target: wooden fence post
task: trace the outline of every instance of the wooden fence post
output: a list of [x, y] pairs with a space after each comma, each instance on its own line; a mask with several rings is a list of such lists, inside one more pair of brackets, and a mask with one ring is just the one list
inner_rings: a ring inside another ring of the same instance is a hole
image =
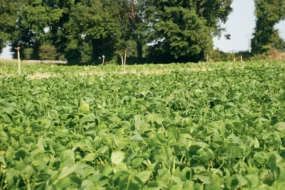
[[126, 65], [127, 54], [127, 50], [125, 50], [124, 53], [124, 65]]
[[21, 66], [20, 53], [20, 47], [19, 46], [15, 48], [17, 51], [18, 65], [18, 73], [21, 74]]
[[104, 64], [105, 60], [105, 56], [103, 54], [102, 56], [102, 67]]
[[124, 65], [124, 57], [121, 55], [120, 54], [121, 60], [121, 64]]

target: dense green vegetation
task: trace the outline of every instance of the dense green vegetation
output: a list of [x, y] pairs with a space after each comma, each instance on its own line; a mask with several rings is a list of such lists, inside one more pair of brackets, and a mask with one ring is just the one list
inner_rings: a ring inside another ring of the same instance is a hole
[[255, 30], [254, 35], [253, 33], [254, 37], [252, 40], [252, 51], [255, 53], [264, 53], [268, 52], [273, 48], [274, 48], [280, 51], [285, 51], [285, 43], [284, 39], [280, 38], [278, 30], [274, 29], [274, 26], [279, 22], [285, 18], [285, 1], [283, 0], [255, 0], [256, 11], [255, 12], [256, 17], [257, 17]]
[[57, 54], [51, 53], [46, 55], [55, 55], [55, 59], [67, 59], [69, 63], [89, 63], [98, 62], [98, 57], [105, 55], [107, 60], [117, 62], [120, 58], [125, 50], [128, 50], [128, 55], [133, 62], [146, 62], [150, 59], [157, 62], [192, 61], [199, 61], [205, 59], [206, 55], [213, 47], [212, 36], [221, 34], [222, 29], [220, 24], [225, 22], [230, 12], [232, 0], [222, 0], [213, 2], [208, 0], [176, 0], [160, 1], [146, 0], [47, 0], [18, 0], [14, 1], [0, 0], [0, 14], [1, 18], [8, 18], [0, 22], [4, 26], [0, 26], [0, 49], [9, 42], [12, 44], [12, 51], [15, 52], [15, 46], [22, 46], [22, 58], [41, 59], [46, 59], [43, 52], [56, 48]]
[[0, 64], [0, 189], [173, 189], [283, 189], [285, 182], [285, 84], [285, 62], [250, 62], [245, 63], [142, 65], [121, 67], [117, 66], [97, 67], [75, 67], [44, 65], [24, 65], [22, 75], [16, 75], [16, 65]]
[[[228, 40], [230, 36], [222, 27], [232, 10], [231, 6], [234, 0], [222, 0], [216, 1], [206, 0], [116, 0], [17, 0], [0, 0], [0, 52], [7, 44], [11, 44], [11, 50], [16, 58], [15, 47], [21, 45], [21, 59], [51, 60], [55, 59], [66, 60], [71, 64], [101, 63], [98, 58], [104, 55], [107, 61], [119, 63], [126, 49], [128, 56], [128, 63], [144, 63], [153, 62], [160, 63], [205, 61], [209, 55], [215, 61], [223, 61], [223, 53], [219, 54], [213, 50], [213, 37], [224, 35]], [[277, 23], [284, 19], [285, 13], [284, 0], [255, 0], [256, 25], [252, 41], [252, 56], [267, 54], [273, 49], [285, 52], [285, 44], [284, 39], [280, 38], [278, 31], [273, 28]]]

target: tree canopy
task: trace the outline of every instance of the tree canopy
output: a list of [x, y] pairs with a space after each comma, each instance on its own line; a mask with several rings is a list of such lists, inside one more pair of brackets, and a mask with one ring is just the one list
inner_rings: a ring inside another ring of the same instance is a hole
[[226, 21], [228, 15], [231, 11], [231, 0], [212, 1], [206, 0], [171, 0], [167, 1], [159, 0], [158, 1], [146, 0], [147, 5], [146, 12], [146, 17], [148, 29], [148, 42], [153, 44], [150, 48], [155, 55], [161, 55], [161, 57], [165, 59], [159, 61], [194, 61], [203, 60], [206, 56], [213, 48], [212, 36], [221, 32], [221, 28], [219, 23]]
[[0, 0], [0, 45], [0, 52], [1, 54], [2, 50], [12, 38], [12, 34], [16, 29], [17, 20], [19, 16], [19, 12], [21, 5], [25, 3], [23, 0], [17, 0], [13, 1], [7, 0]]
[[105, 54], [107, 60], [117, 61], [125, 50], [128, 50], [128, 55], [132, 57], [134, 61], [141, 62], [144, 60], [150, 62], [199, 61], [205, 59], [206, 55], [212, 51], [213, 47], [212, 37], [220, 34], [222, 30], [221, 23], [226, 21], [231, 11], [231, 6], [232, 0], [221, 0], [217, 1], [207, 0], [100, 0], [18, 0], [13, 2], [6, 0], [0, 0], [1, 18], [8, 18], [0, 20], [0, 50], [9, 42], [12, 46], [12, 50], [19, 45], [25, 58], [38, 59], [43, 57], [42, 50], [56, 50], [56, 59], [62, 58], [67, 59], [69, 63], [86, 63], [99, 62], [98, 58]]
[[255, 8], [256, 6], [255, 14], [257, 19], [256, 20], [256, 25], [254, 34], [254, 38], [252, 40], [252, 51], [255, 53], [264, 53], [273, 48], [280, 50], [285, 50], [285, 43], [283, 39], [279, 36], [278, 30], [274, 29], [274, 26], [283, 19], [285, 18], [285, 0], [255, 0]]

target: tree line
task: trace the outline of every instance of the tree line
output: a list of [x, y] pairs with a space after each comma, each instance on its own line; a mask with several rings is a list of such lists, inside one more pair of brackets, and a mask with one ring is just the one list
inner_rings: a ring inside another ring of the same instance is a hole
[[[234, 0], [105, 0], [0, 0], [0, 53], [7, 44], [11, 44], [11, 51], [15, 53], [15, 47], [20, 46], [22, 59], [65, 59], [70, 63], [99, 63], [99, 59], [103, 56], [109, 61], [116, 63], [121, 60], [125, 51], [127, 51], [129, 61], [134, 63], [151, 62], [163, 63], [176, 62], [194, 62], [206, 60], [207, 56], [213, 52], [213, 37], [222, 35], [224, 30], [222, 27], [232, 10], [231, 5]], [[279, 37], [278, 31], [274, 29], [274, 25], [284, 18], [285, 13], [285, 0], [255, 0], [257, 21], [252, 42], [252, 49], [254, 53], [263, 53], [273, 48], [285, 51], [285, 41]]]

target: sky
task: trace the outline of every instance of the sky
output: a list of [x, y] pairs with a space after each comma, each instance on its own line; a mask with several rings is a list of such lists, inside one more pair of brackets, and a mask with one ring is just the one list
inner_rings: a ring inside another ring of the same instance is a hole
[[[250, 39], [252, 38], [252, 34], [254, 30], [255, 25], [254, 6], [254, 0], [234, 0], [232, 6], [233, 10], [224, 26], [226, 30], [220, 38], [214, 38], [214, 47], [219, 49], [225, 52], [236, 52], [244, 50], [249, 50], [250, 46]], [[285, 40], [285, 20], [276, 25], [276, 28], [279, 29], [280, 35]], [[0, 56], [0, 58], [11, 58], [9, 50], [9, 46], [3, 50], [3, 52]], [[231, 40], [226, 40], [224, 36], [226, 34], [231, 34]]]

